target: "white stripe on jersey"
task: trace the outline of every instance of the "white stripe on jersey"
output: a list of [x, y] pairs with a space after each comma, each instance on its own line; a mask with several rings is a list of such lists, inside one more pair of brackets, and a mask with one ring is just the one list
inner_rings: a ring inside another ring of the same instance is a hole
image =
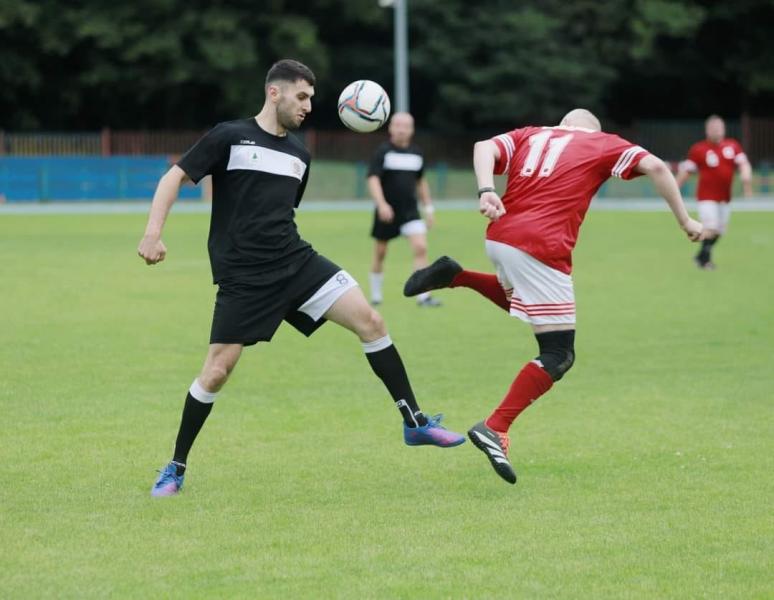
[[507, 174], [509, 173], [510, 159], [510, 155], [507, 155], [506, 153], [506, 163], [503, 170], [503, 174]]
[[502, 134], [497, 136], [504, 144], [508, 150], [509, 155], [512, 155], [515, 150], [515, 145], [512, 139], [509, 134]]
[[506, 153], [506, 162], [503, 173], [508, 173], [510, 161], [515, 151], [515, 145], [511, 137], [507, 134], [502, 134], [495, 137], [504, 145]]
[[421, 155], [410, 153], [405, 153], [389, 151], [384, 155], [383, 168], [386, 170], [413, 171], [419, 172], [423, 166], [423, 159]]
[[231, 145], [230, 154], [227, 170], [248, 170], [264, 172], [276, 175], [292, 177], [301, 180], [307, 168], [305, 163], [296, 156], [260, 146], [242, 145]]
[[507, 134], [497, 135], [495, 139], [499, 139], [506, 148], [507, 157], [510, 158], [513, 154], [515, 150], [515, 145], [511, 137]]
[[633, 153], [637, 147], [630, 147], [622, 152], [617, 161], [611, 170], [611, 173], [613, 176], [620, 177], [620, 170], [622, 166]]
[[623, 152], [611, 171], [612, 175], [620, 178], [622, 174], [630, 165], [636, 155], [640, 152], [644, 152], [644, 149], [639, 146], [633, 146]]

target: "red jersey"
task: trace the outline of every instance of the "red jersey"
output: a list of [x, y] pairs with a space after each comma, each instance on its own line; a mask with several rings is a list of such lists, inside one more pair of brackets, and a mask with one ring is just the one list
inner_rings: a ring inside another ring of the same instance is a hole
[[488, 226], [486, 239], [511, 245], [527, 253], [547, 265], [568, 274], [572, 269], [571, 253], [576, 244], [580, 227], [593, 196], [601, 185], [612, 176], [628, 179], [638, 176], [634, 169], [643, 157], [648, 155], [647, 151], [615, 135], [583, 129], [559, 127], [525, 127], [492, 138], [500, 152], [500, 158], [495, 165], [494, 174], [508, 174], [507, 186], [502, 198], [506, 213]]
[[717, 144], [707, 140], [700, 141], [691, 147], [688, 154], [688, 159], [681, 164], [682, 169], [691, 172], [698, 172], [698, 183], [696, 195], [698, 200], [709, 200], [721, 202], [729, 202], [731, 197], [731, 186], [736, 166], [747, 160], [741, 145], [736, 139], [726, 138]]

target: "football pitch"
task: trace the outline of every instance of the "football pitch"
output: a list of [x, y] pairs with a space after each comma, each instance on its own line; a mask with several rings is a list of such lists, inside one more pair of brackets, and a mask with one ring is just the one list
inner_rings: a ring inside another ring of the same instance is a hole
[[[0, 217], [1, 288], [0, 366], [0, 598], [650, 598], [771, 598], [774, 594], [774, 479], [774, 213], [735, 213], [729, 235], [716, 246], [716, 272], [699, 272], [690, 261], [694, 251], [667, 213], [591, 212], [582, 230], [574, 271], [579, 321], [576, 366], [513, 425], [511, 457], [520, 479], [515, 487], [502, 482], [470, 442], [452, 449], [404, 446], [399, 415], [368, 365], [355, 336], [329, 324], [308, 340], [284, 325], [271, 343], [247, 349], [191, 453], [185, 487], [178, 498], [150, 499], [155, 474], [170, 458], [185, 394], [205, 355], [214, 297], [206, 251], [208, 215], [172, 213], [164, 238], [169, 251], [166, 263], [149, 268], [135, 255], [144, 215], [13, 215]], [[410, 270], [409, 249], [400, 241], [390, 246], [382, 311], [407, 367], [421, 406], [428, 412], [445, 412], [448, 428], [463, 432], [497, 405], [518, 369], [537, 353], [530, 330], [469, 290], [443, 290], [441, 309], [419, 309], [399, 292]], [[301, 213], [298, 223], [303, 237], [365, 284], [370, 260], [369, 212]], [[430, 255], [450, 254], [470, 269], [490, 270], [483, 248], [483, 220], [476, 213], [440, 211], [430, 238]]]

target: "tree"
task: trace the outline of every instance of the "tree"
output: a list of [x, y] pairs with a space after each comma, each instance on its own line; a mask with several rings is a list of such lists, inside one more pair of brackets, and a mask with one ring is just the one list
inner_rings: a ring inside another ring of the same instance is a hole
[[581, 0], [570, 3], [559, 1], [526, 1], [516, 4], [494, 0], [473, 4], [461, 1], [437, 3], [432, 0], [421, 0], [413, 4], [415, 29], [414, 64], [430, 92], [421, 95], [433, 98], [432, 117], [436, 125], [453, 124], [460, 128], [522, 122], [553, 122], [573, 106], [582, 106], [604, 114], [610, 112], [608, 90], [617, 83], [641, 77], [636, 65], [650, 59], [654, 52], [655, 42], [663, 37], [685, 39], [697, 30], [704, 11], [685, 2], [661, 0], [611, 0], [604, 2]]
[[[219, 120], [254, 114], [263, 100], [263, 77], [270, 64], [281, 57], [294, 57], [307, 63], [319, 77], [310, 125], [319, 128], [338, 127], [335, 104], [339, 91], [353, 79], [374, 79], [393, 91], [392, 10], [380, 8], [375, 0], [318, 0], [304, 4], [282, 0], [229, 0], [138, 0], [128, 3], [87, 0], [67, 4], [56, 0], [0, 0], [0, 129], [96, 129], [106, 125], [116, 128], [202, 128]], [[743, 110], [770, 113], [774, 98], [774, 50], [767, 38], [774, 25], [774, 1], [746, 0], [722, 4], [709, 0], [521, 0], [518, 4], [505, 0], [409, 0], [412, 108], [421, 126], [447, 131], [500, 128], [527, 122], [553, 122], [573, 106], [584, 106], [621, 123], [641, 116], [702, 116], [714, 111], [733, 116]]]

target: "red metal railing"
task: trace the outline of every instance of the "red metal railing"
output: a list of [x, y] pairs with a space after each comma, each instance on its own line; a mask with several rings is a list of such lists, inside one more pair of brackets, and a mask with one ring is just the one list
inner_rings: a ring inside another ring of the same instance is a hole
[[[74, 155], [180, 155], [202, 135], [204, 131], [114, 131], [106, 128], [99, 132], [61, 132], [17, 133], [0, 131], [0, 155], [29, 156]], [[606, 130], [614, 131], [646, 148], [666, 160], [675, 161], [682, 159], [692, 143], [703, 138], [703, 120], [683, 121], [639, 121], [626, 128], [605, 123]], [[367, 161], [375, 147], [388, 137], [385, 130], [367, 136], [342, 129], [334, 131], [305, 130], [300, 133], [314, 157], [322, 159], [348, 161]], [[445, 162], [452, 165], [469, 166], [472, 144], [497, 132], [483, 132], [452, 135], [418, 131], [416, 141], [423, 148], [428, 162]], [[774, 118], [745, 117], [740, 120], [727, 122], [728, 135], [740, 139], [753, 163], [774, 163]]]

